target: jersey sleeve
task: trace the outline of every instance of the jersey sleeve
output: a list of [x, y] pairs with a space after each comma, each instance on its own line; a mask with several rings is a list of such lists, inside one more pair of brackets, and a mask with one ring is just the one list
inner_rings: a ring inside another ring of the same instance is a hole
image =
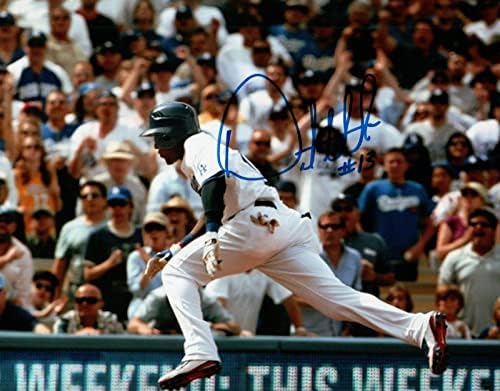
[[[217, 141], [207, 134], [198, 134], [187, 139], [184, 145], [185, 150], [184, 165], [193, 172], [193, 174], [198, 184], [203, 185], [203, 183], [223, 170], [221, 166], [219, 166], [217, 158]], [[223, 159], [224, 147], [221, 146], [221, 160]]]

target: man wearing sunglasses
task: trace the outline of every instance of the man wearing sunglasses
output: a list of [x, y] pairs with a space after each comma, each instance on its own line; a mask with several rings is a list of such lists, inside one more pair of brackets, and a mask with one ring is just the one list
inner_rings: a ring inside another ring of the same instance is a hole
[[[95, 230], [103, 226], [107, 220], [105, 215], [107, 204], [106, 198], [107, 192], [105, 185], [99, 182], [91, 180], [83, 183], [79, 189], [79, 197], [82, 207], [83, 214], [66, 223], [61, 230], [57, 242], [52, 267], [52, 271], [60, 282], [64, 281], [68, 272], [69, 285], [68, 290], [64, 292], [71, 304], [73, 301], [74, 293], [79, 285], [83, 284], [84, 280], [83, 275], [83, 266], [84, 254], [89, 235]], [[60, 296], [61, 292], [60, 284], [56, 290], [56, 297]]]
[[114, 334], [119, 334], [124, 332], [122, 324], [118, 321], [117, 317], [114, 313], [102, 310], [104, 304], [101, 292], [97, 287], [91, 284], [84, 284], [78, 288], [75, 294], [75, 309], [69, 311], [57, 319], [54, 325], [54, 333], [58, 334], [91, 335]]
[[473, 335], [477, 335], [491, 323], [491, 309], [500, 293], [499, 277], [500, 273], [500, 246], [495, 243], [495, 233], [498, 223], [498, 219], [493, 209], [483, 207], [474, 210], [468, 217], [468, 224], [472, 231], [472, 238], [470, 242], [448, 254], [441, 265], [439, 272], [438, 283], [440, 288], [445, 288], [453, 284], [457, 285], [464, 294], [465, 303], [463, 311], [463, 318], [471, 329]]
[[[341, 213], [334, 211], [330, 211], [322, 214], [318, 220], [318, 224], [319, 238], [322, 246], [321, 257], [338, 279], [348, 286], [356, 290], [360, 291], [362, 287], [361, 274], [361, 255], [357, 250], [345, 245], [343, 240], [346, 234], [346, 224]], [[351, 334], [349, 323], [329, 318], [300, 299], [304, 327], [311, 332], [320, 336], [345, 336]]]

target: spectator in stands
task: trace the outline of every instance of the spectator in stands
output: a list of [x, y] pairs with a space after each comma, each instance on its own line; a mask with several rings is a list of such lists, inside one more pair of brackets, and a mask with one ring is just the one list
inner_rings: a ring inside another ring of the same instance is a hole
[[467, 135], [461, 132], [456, 132], [451, 134], [446, 143], [445, 147], [446, 160], [448, 163], [454, 174], [454, 179], [459, 179], [459, 174], [467, 160], [470, 156], [474, 156], [474, 150], [471, 142]]
[[204, 28], [207, 30], [212, 30], [212, 34], [216, 36], [217, 42], [219, 47], [223, 45], [228, 35], [225, 25], [226, 24], [222, 13], [216, 6], [202, 5], [200, 0], [188, 0], [183, 2], [185, 7], [167, 7], [160, 13], [157, 30], [158, 34], [165, 37], [173, 37], [177, 32], [177, 24], [173, 22], [178, 16], [177, 14], [180, 9], [189, 9], [189, 11], [183, 11], [183, 13], [191, 13], [192, 17]]
[[6, 11], [0, 11], [0, 64], [7, 65], [16, 61], [24, 56], [24, 52], [20, 46], [17, 37], [19, 32], [14, 16], [10, 13]]
[[0, 207], [9, 207], [13, 209], [17, 206], [17, 190], [15, 186], [15, 180], [12, 172], [9, 170], [11, 166], [9, 160], [5, 158], [6, 163], [4, 166], [3, 161], [0, 161]]
[[205, 288], [204, 292], [209, 296], [218, 300], [222, 306], [228, 310], [234, 317], [235, 321], [241, 326], [242, 330], [241, 335], [248, 336], [252, 336], [256, 334], [259, 317], [259, 313], [264, 297], [266, 294], [273, 299], [274, 305], [282, 304], [285, 308], [288, 315], [294, 327], [295, 335], [305, 336], [308, 332], [303, 326], [301, 312], [296, 300], [290, 291], [274, 281], [258, 270], [253, 269], [248, 272], [227, 276], [221, 278], [210, 282]]
[[[241, 117], [254, 129], [260, 129], [271, 130], [269, 120], [270, 115], [273, 110], [278, 110], [284, 107], [286, 103], [280, 92], [284, 92], [287, 97], [291, 96], [290, 91], [284, 91], [288, 76], [288, 67], [283, 61], [279, 60], [270, 62], [266, 69], [266, 76], [275, 83], [273, 84], [265, 79], [264, 88], [253, 92], [241, 100], [240, 109], [239, 109]], [[256, 82], [261, 82], [260, 78], [255, 78]]]
[[15, 215], [12, 209], [2, 207], [0, 210], [0, 271], [7, 282], [13, 290], [11, 293], [11, 300], [16, 304], [26, 309], [30, 307], [31, 278], [33, 269], [33, 261], [29, 250], [21, 242], [11, 235], [13, 235], [15, 227], [12, 226], [15, 221]]
[[443, 161], [434, 163], [432, 167], [431, 182], [432, 200], [435, 204], [446, 194], [451, 191], [452, 187], [453, 177], [453, 172], [450, 167], [446, 162]]
[[102, 310], [104, 305], [103, 296], [97, 286], [90, 284], [84, 284], [78, 288], [75, 294], [75, 309], [68, 312], [59, 317], [55, 323], [53, 329], [56, 334], [92, 335], [115, 334], [120, 334], [124, 332], [122, 325], [114, 313]]
[[46, 154], [44, 146], [40, 138], [28, 137], [23, 140], [20, 153], [14, 163], [14, 169], [16, 180], [16, 184], [19, 196], [19, 210], [24, 213], [24, 219], [27, 234], [33, 232], [32, 221], [32, 213], [37, 209], [43, 207], [48, 208], [53, 211], [60, 211], [62, 202], [60, 195], [60, 190], [56, 174], [52, 167], [48, 165], [45, 159]]
[[109, 40], [108, 40], [95, 49], [96, 62], [100, 73], [96, 78], [96, 81], [101, 85], [103, 89], [109, 90], [119, 85], [118, 78], [119, 71], [122, 60], [122, 57], [117, 43]]
[[456, 210], [451, 212], [450, 216], [440, 223], [438, 230], [438, 234], [436, 246], [436, 256], [441, 261], [452, 251], [467, 244], [472, 239], [473, 227], [468, 225], [469, 215], [476, 209], [486, 205], [488, 198], [487, 191], [484, 186], [477, 182], [468, 182], [460, 188], [461, 193]]
[[16, 88], [16, 92], [15, 99], [23, 101], [37, 101], [44, 102], [49, 92], [53, 89], [59, 89], [68, 94], [72, 91], [72, 86], [68, 75], [62, 67], [46, 59], [47, 43], [47, 37], [44, 33], [35, 31], [31, 33], [27, 41], [26, 51], [26, 55], [8, 66], [8, 70], [12, 74]]
[[270, 30], [270, 34], [278, 38], [283, 45], [295, 59], [300, 50], [310, 45], [313, 39], [307, 27], [307, 24], [312, 13], [309, 7], [310, 3], [306, 0], [287, 0], [284, 15], [284, 24], [272, 26]]
[[168, 201], [161, 205], [161, 211], [167, 218], [169, 231], [172, 236], [172, 241], [177, 244], [188, 233], [189, 233], [194, 226], [196, 222], [194, 215], [193, 210], [187, 200], [178, 195], [173, 195]]
[[169, 247], [173, 243], [168, 228], [168, 222], [166, 216], [160, 212], [150, 212], [145, 217], [143, 223], [143, 239], [145, 246], [138, 248], [127, 257], [127, 282], [129, 289], [133, 296], [128, 309], [128, 318], [131, 319], [139, 309], [143, 302], [145, 297], [153, 290], [162, 285], [160, 272], [152, 277], [144, 274], [147, 262], [155, 253], [162, 251]]
[[218, 95], [222, 92], [222, 85], [214, 83], [213, 84], [209, 84], [201, 90], [200, 99], [200, 106], [198, 118], [201, 127], [203, 127], [208, 123], [214, 120], [216, 121], [221, 119], [223, 113], [220, 112], [220, 105], [217, 104], [217, 99]]
[[361, 227], [360, 220], [360, 213], [355, 200], [343, 194], [333, 200], [331, 206], [333, 211], [340, 214], [345, 223], [345, 228], [346, 234], [344, 238], [344, 244], [358, 251], [361, 255], [361, 267], [362, 291], [372, 294], [379, 297], [380, 292], [379, 287], [395, 284], [395, 276], [389, 262], [388, 249], [386, 242], [381, 236], [375, 233], [364, 232]]
[[107, 146], [102, 158], [106, 166], [106, 172], [96, 175], [95, 180], [104, 184], [108, 190], [116, 186], [121, 186], [126, 188], [132, 193], [132, 200], [134, 207], [132, 221], [137, 225], [141, 224], [144, 216], [144, 212], [147, 193], [144, 185], [141, 181], [138, 176], [133, 173], [133, 166], [135, 157], [128, 143], [123, 142], [110, 142]]
[[298, 206], [297, 187], [293, 182], [280, 180], [276, 183], [275, 187], [277, 190], [281, 201], [287, 206], [292, 209], [296, 209]]
[[407, 312], [412, 312], [414, 307], [413, 300], [410, 293], [409, 289], [400, 283], [397, 283], [391, 287], [390, 287], [387, 295], [385, 301], [390, 304]]
[[141, 230], [132, 223], [133, 206], [132, 195], [126, 187], [113, 187], [108, 193], [107, 200], [111, 218], [107, 224], [91, 233], [88, 239], [85, 252], [84, 277], [87, 282], [91, 282], [99, 288], [106, 300], [104, 310], [110, 310], [117, 314], [119, 321], [127, 320], [127, 310], [132, 297], [127, 285], [126, 262], [128, 256], [138, 245], [142, 245], [142, 239]]
[[261, 175], [257, 174], [256, 177], [262, 176], [267, 182], [269, 185], [274, 186], [280, 178], [279, 174], [274, 165], [267, 160], [271, 153], [271, 134], [266, 130], [260, 129], [256, 129], [253, 133], [249, 142], [247, 157], [250, 161], [258, 170]]
[[97, 11], [96, 7], [98, 0], [82, 0], [80, 9], [79, 7], [76, 12], [82, 16], [85, 20], [88, 30], [91, 42], [94, 49], [102, 45], [106, 40], [116, 41], [118, 40], [119, 34], [118, 28], [113, 20]]
[[47, 334], [51, 330], [41, 323], [26, 310], [15, 304], [7, 300], [7, 287], [8, 287], [6, 278], [0, 273], [0, 331], [23, 331]]
[[[129, 321], [127, 329], [128, 333], [144, 335], [171, 334], [181, 334], [181, 331], [169, 302], [162, 287], [159, 287], [147, 295], [142, 305], [134, 317]], [[215, 299], [208, 296], [200, 289], [203, 316], [206, 321], [210, 323], [212, 332], [217, 335], [239, 335], [241, 331], [241, 327], [235, 321], [231, 314]]]
[[156, 12], [153, 6], [149, 0], [139, 0], [135, 6], [133, 13], [133, 27], [134, 31], [142, 34], [145, 38], [147, 42], [161, 41], [162, 37], [155, 32], [156, 24]]
[[454, 52], [464, 52], [467, 48], [467, 37], [463, 30], [463, 23], [465, 18], [458, 9], [456, 2], [453, 0], [436, 0], [434, 4], [435, 12], [432, 21], [433, 21], [437, 45], [441, 51]]
[[478, 338], [483, 339], [500, 339], [500, 297], [498, 297], [495, 302], [493, 309], [493, 324], [487, 327], [479, 334]]
[[41, 207], [34, 210], [32, 214], [32, 224], [33, 232], [27, 236], [27, 244], [34, 258], [48, 258], [53, 259], [56, 245], [56, 229], [54, 212], [46, 207]]
[[[297, 141], [297, 136], [296, 129], [293, 124], [292, 118], [287, 108], [283, 107], [279, 109], [273, 109], [269, 115], [269, 122], [271, 134], [271, 155], [267, 158], [270, 163], [275, 165], [276, 169], [279, 171], [289, 166], [294, 160], [293, 153], [296, 147]], [[293, 180], [298, 181], [297, 172], [293, 170], [283, 174], [283, 176]]]
[[427, 193], [430, 194], [432, 169], [431, 161], [428, 149], [424, 145], [423, 137], [415, 133], [410, 133], [406, 137], [402, 147], [404, 152], [406, 161], [408, 165], [405, 175], [406, 180], [412, 181], [418, 183], [423, 186]]
[[96, 108], [98, 103], [98, 99], [102, 93], [100, 85], [94, 82], [85, 82], [76, 87], [76, 94], [74, 97], [73, 113], [68, 115], [68, 122], [73, 126], [77, 127], [87, 122], [94, 121], [97, 119], [96, 114]]
[[70, 169], [70, 173], [76, 178], [80, 177], [91, 178], [100, 173], [105, 171], [105, 166], [99, 162], [108, 143], [112, 141], [127, 141], [140, 162], [144, 154], [148, 152], [149, 148], [145, 141], [139, 137], [137, 130], [130, 127], [128, 125], [118, 121], [118, 115], [119, 109], [117, 97], [111, 91], [103, 91], [97, 99], [97, 106], [95, 110], [97, 121], [92, 121], [84, 124], [76, 129], [71, 138], [71, 151], [68, 165]]
[[[361, 256], [358, 251], [344, 244], [343, 240], [346, 234], [344, 218], [340, 213], [330, 211], [322, 214], [318, 219], [319, 237], [322, 247], [321, 256], [325, 262], [336, 276], [345, 284], [357, 290], [361, 290], [362, 286], [361, 271], [362, 271]], [[320, 336], [333, 336], [350, 335], [350, 325], [341, 321], [330, 319], [298, 298], [302, 312], [304, 326], [311, 332]]]
[[[61, 230], [57, 241], [52, 268], [52, 270], [60, 282], [65, 281], [67, 272], [69, 269], [68, 282], [68, 289], [64, 293], [72, 304], [76, 289], [84, 282], [83, 264], [84, 260], [85, 249], [87, 245], [88, 238], [93, 231], [104, 226], [106, 222], [107, 191], [105, 185], [99, 182], [93, 181], [86, 181], [79, 187], [79, 196], [82, 206], [82, 214], [64, 225]], [[59, 285], [56, 297], [61, 294]]]
[[353, 199], [357, 201], [361, 193], [367, 184], [377, 179], [378, 168], [380, 167], [378, 163], [378, 157], [376, 152], [374, 149], [366, 147], [362, 147], [357, 154], [357, 165], [361, 168], [359, 180], [352, 184], [348, 186], [343, 190], [343, 194], [347, 197]]
[[66, 165], [70, 152], [70, 138], [77, 126], [66, 121], [66, 116], [69, 112], [69, 106], [67, 97], [61, 90], [54, 90], [48, 94], [45, 107], [45, 112], [47, 120], [42, 126], [41, 130], [42, 138], [45, 147], [47, 151], [47, 157], [49, 164], [56, 173], [61, 193], [64, 194], [64, 201], [61, 209], [56, 217], [58, 229], [66, 222], [74, 217], [77, 196], [78, 194], [78, 183], [76, 179], [71, 176]]
[[59, 284], [57, 277], [49, 271], [44, 270], [42, 271], [38, 271], [33, 275], [31, 293], [31, 314], [51, 330], [57, 316], [61, 314], [67, 301], [66, 297], [55, 298], [56, 289]]
[[449, 97], [448, 92], [438, 89], [432, 91], [429, 100], [431, 107], [430, 117], [424, 121], [415, 123], [408, 126], [405, 131], [406, 134], [416, 133], [422, 137], [424, 141], [424, 145], [428, 148], [432, 162], [445, 159], [446, 158], [445, 149], [446, 144], [450, 136], [458, 130], [448, 121], [447, 114], [449, 106]]
[[87, 57], [78, 44], [69, 37], [69, 33], [71, 22], [71, 16], [69, 11], [63, 7], [56, 7], [50, 10], [50, 34], [48, 37], [46, 58], [62, 67], [69, 76], [72, 72], [75, 65], [79, 62], [87, 60]]
[[[418, 274], [418, 260], [424, 251], [426, 244], [434, 234], [435, 229], [429, 217], [433, 206], [423, 187], [415, 182], [405, 180], [405, 174], [408, 165], [403, 150], [398, 148], [388, 150], [384, 156], [384, 168], [387, 174], [387, 179], [376, 180], [368, 184], [364, 189], [359, 198], [359, 208], [361, 212], [363, 228], [368, 231], [379, 233], [389, 246], [389, 258], [398, 281], [416, 281]], [[424, 220], [424, 227], [420, 233], [421, 221]], [[402, 225], [405, 229], [401, 230]]]
[[473, 335], [477, 336], [483, 329], [489, 325], [491, 317], [491, 309], [495, 301], [500, 295], [500, 284], [498, 284], [498, 276], [500, 272], [500, 248], [495, 243], [495, 232], [498, 222], [495, 212], [488, 208], [478, 208], [469, 215], [468, 220], [469, 225], [472, 229], [472, 241], [464, 246], [454, 250], [447, 255], [439, 270], [438, 285], [446, 287], [455, 283], [464, 294], [465, 303], [463, 314], [463, 318], [471, 330]]
[[458, 316], [464, 305], [464, 299], [463, 295], [457, 287], [449, 286], [449, 287], [436, 291], [436, 310], [446, 314], [447, 332], [447, 338], [454, 338], [471, 339], [471, 333], [469, 328], [466, 323], [458, 318]]
[[499, 5], [496, 0], [484, 0], [477, 3], [482, 17], [476, 21], [471, 23], [464, 27], [465, 33], [470, 36], [475, 36], [481, 40], [486, 45], [492, 45], [496, 42], [495, 40], [498, 33], [498, 15]]

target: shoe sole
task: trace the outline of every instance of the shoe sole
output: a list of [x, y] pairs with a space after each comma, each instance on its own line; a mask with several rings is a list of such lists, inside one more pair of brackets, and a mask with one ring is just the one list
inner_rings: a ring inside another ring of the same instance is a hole
[[179, 389], [186, 386], [195, 380], [203, 378], [207, 378], [212, 376], [220, 372], [222, 368], [221, 364], [218, 362], [212, 362], [203, 364], [190, 372], [180, 374], [172, 378], [158, 383], [160, 389], [173, 390]]
[[437, 313], [433, 318], [434, 322], [430, 324], [436, 343], [433, 349], [432, 356], [432, 367], [431, 369], [432, 373], [438, 375], [443, 373], [447, 369], [449, 356], [448, 353], [448, 348], [446, 340], [446, 331], [447, 327], [445, 319], [446, 319], [446, 315], [443, 313]]

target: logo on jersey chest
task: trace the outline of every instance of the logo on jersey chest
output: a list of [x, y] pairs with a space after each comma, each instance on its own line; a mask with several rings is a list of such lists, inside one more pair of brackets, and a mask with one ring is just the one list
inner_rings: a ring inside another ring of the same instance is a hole
[[206, 164], [200, 163], [197, 166], [197, 170], [199, 175], [201, 176], [205, 173], [207, 172], [207, 168]]

